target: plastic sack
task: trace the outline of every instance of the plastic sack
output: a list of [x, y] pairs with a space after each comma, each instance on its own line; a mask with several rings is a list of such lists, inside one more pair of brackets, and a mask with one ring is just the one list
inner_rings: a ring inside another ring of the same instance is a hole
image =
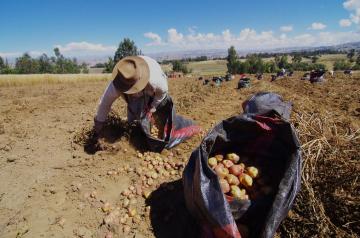
[[[273, 237], [276, 230], [289, 211], [300, 188], [301, 176], [301, 155], [299, 141], [291, 124], [287, 121], [291, 108], [290, 103], [284, 103], [279, 95], [271, 93], [259, 93], [250, 98], [243, 105], [245, 113], [222, 121], [213, 128], [203, 140], [198, 148], [193, 151], [183, 174], [184, 195], [188, 210], [197, 220], [202, 227], [202, 237], [241, 237], [236, 223], [245, 224], [249, 229], [251, 237]], [[253, 165], [259, 168], [261, 178], [261, 173], [268, 173], [272, 184], [273, 192], [255, 199], [250, 196], [250, 200], [236, 200], [222, 193], [217, 175], [208, 165], [208, 158], [219, 153], [223, 154], [231, 152], [237, 153], [242, 158], [248, 158], [247, 166]]]
[[157, 138], [151, 135], [150, 131], [153, 118], [151, 115], [147, 114], [140, 120], [140, 127], [142, 131], [145, 135], [146, 142], [148, 146], [151, 151], [159, 152], [165, 148], [168, 149], [173, 147], [196, 134], [197, 134], [202, 130], [199, 126], [194, 124], [193, 120], [186, 119], [181, 116], [177, 115], [171, 98], [168, 95], [159, 106], [159, 108], [156, 113], [159, 118], [163, 121], [163, 129], [161, 135]]

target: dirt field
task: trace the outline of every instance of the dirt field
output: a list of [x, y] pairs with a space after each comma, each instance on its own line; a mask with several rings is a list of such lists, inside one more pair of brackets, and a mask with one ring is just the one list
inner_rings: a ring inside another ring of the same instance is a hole
[[[102, 80], [71, 83], [37, 84], [33, 85], [0, 87], [0, 237], [104, 237], [110, 231], [114, 237], [194, 237], [197, 233], [197, 227], [185, 210], [180, 179], [181, 171], [191, 152], [201, 142], [201, 136], [197, 136], [169, 151], [163, 151], [162, 156], [177, 164], [171, 166], [174, 173], [168, 177], [154, 178], [155, 184], [146, 189], [152, 192], [146, 202], [142, 195], [132, 196], [130, 207], [135, 208], [138, 215], [125, 219], [124, 196], [120, 194], [131, 185], [137, 189], [143, 177], [132, 170], [147, 165], [139, 151], [143, 152], [142, 140], [122, 120], [126, 115], [123, 101], [119, 99], [113, 107], [114, 113], [111, 121], [107, 127], [107, 148], [103, 151], [96, 151], [91, 136], [91, 128], [98, 99], [106, 86], [106, 82]], [[340, 74], [322, 85], [315, 85], [299, 80], [299, 75], [269, 83], [269, 75], [262, 81], [253, 80], [250, 88], [236, 90], [237, 79], [218, 87], [204, 86], [195, 78], [169, 80], [170, 94], [174, 100], [178, 113], [195, 121], [207, 131], [218, 121], [242, 112], [241, 103], [252, 94], [261, 91], [270, 91], [279, 93], [294, 104], [291, 120], [298, 132], [303, 148], [302, 188], [293, 208], [278, 230], [277, 237], [359, 237], [360, 231], [360, 130], [360, 75], [355, 76], [351, 79]], [[109, 223], [109, 209], [116, 219]]]

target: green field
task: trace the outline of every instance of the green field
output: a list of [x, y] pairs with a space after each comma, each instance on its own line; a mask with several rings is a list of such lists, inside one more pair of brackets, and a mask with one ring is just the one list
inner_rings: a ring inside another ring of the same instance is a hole
[[[187, 64], [189, 69], [191, 69], [193, 75], [201, 75], [208, 76], [223, 75], [226, 73], [227, 69], [226, 64], [226, 60], [209, 60], [207, 61], [191, 62]], [[325, 65], [328, 70], [332, 70], [333, 69], [333, 65], [336, 60], [342, 59], [346, 59], [346, 55], [344, 54], [329, 54], [325, 55], [321, 55], [317, 63], [320, 63]], [[167, 72], [171, 71], [171, 64], [167, 64], [162, 66], [165, 71]], [[273, 57], [262, 59], [266, 62], [271, 61], [269, 60], [274, 60], [274, 57]], [[303, 63], [304, 62], [309, 62], [312, 60], [307, 58], [302, 58]], [[289, 56], [288, 59], [291, 64], [291, 56]], [[241, 61], [245, 61], [245, 59], [241, 59]]]
[[[226, 65], [226, 60], [207, 60], [209, 61], [205, 61], [191, 62], [187, 63], [187, 67], [192, 70], [192, 75], [199, 75], [210, 76], [221, 75], [225, 74], [227, 70]], [[172, 65], [170, 64], [162, 64], [161, 66], [165, 73], [166, 72], [171, 72], [172, 70]]]
[[207, 60], [209, 61], [191, 62], [188, 65], [188, 67], [192, 70], [192, 74], [197, 75], [222, 75], [226, 73], [227, 69], [226, 64], [226, 60]]

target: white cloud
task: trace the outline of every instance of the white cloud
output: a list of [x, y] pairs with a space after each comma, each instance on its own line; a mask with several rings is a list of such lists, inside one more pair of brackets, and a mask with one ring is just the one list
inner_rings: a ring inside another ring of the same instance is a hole
[[343, 5], [345, 9], [349, 10], [353, 10], [359, 8], [360, 8], [360, 0], [348, 0], [344, 2]]
[[266, 31], [258, 32], [253, 29], [249, 28], [242, 29], [238, 34], [234, 33], [227, 29], [218, 34], [212, 33], [206, 33], [192, 32], [188, 34], [184, 34], [171, 27], [168, 31], [168, 35], [166, 40], [162, 41], [166, 50], [176, 50], [180, 49], [183, 50], [206, 49], [223, 49], [233, 45], [239, 50], [243, 50], [266, 49], [286, 47], [316, 46], [331, 45], [354, 41], [354, 39], [360, 39], [360, 32], [346, 31], [348, 32], [321, 32], [309, 34], [302, 34], [289, 37], [284, 33], [280, 34], [276, 34], [272, 31]]
[[183, 39], [183, 34], [177, 32], [177, 30], [173, 28], [172, 28], [168, 30], [168, 41], [171, 43], [176, 43], [174, 44], [181, 42]]
[[145, 37], [150, 39], [153, 41], [147, 44], [149, 46], [153, 46], [160, 45], [162, 44], [162, 40], [160, 36], [159, 35], [152, 32], [148, 32], [144, 34]]
[[343, 3], [343, 7], [350, 12], [349, 21], [351, 20], [351, 22], [355, 24], [359, 24], [360, 22], [360, 0], [348, 0]]
[[293, 26], [291, 25], [285, 25], [287, 26], [282, 26], [280, 27], [280, 31], [285, 32], [289, 32], [293, 31]]
[[197, 28], [197, 26], [190, 26], [192, 27], [188, 27], [188, 31], [192, 34], [195, 34], [195, 32]]
[[315, 22], [313, 23], [312, 23], [310, 27], [307, 29], [316, 30], [322, 30], [326, 28], [326, 25], [320, 22]]
[[64, 46], [60, 45], [55, 45], [55, 47], [58, 47], [60, 51], [60, 52], [69, 53], [108, 53], [112, 52], [116, 50], [116, 47], [114, 46], [105, 46], [102, 44], [97, 44], [91, 43], [84, 41], [80, 42], [72, 42], [65, 45]]
[[342, 27], [347, 27], [351, 26], [352, 22], [348, 19], [342, 19], [339, 21], [339, 25]]

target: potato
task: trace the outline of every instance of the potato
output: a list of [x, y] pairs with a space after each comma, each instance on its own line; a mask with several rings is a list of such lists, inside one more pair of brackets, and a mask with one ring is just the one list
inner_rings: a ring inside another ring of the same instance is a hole
[[96, 198], [97, 196], [97, 192], [96, 191], [92, 191], [90, 194], [91, 199], [92, 198]]
[[[243, 194], [238, 198], [241, 200], [249, 200], [249, 196], [245, 193]], [[244, 191], [245, 191], [245, 190], [244, 189]]]
[[115, 224], [117, 224], [119, 221], [118, 217], [120, 214], [118, 210], [117, 210], [110, 212], [105, 218], [104, 216], [103, 223], [109, 226]]
[[234, 165], [229, 168], [229, 173], [234, 175], [237, 176], [241, 175], [244, 171], [244, 168], [240, 165]]
[[129, 206], [130, 202], [130, 200], [126, 198], [125, 198], [123, 202], [123, 207], [126, 208]]
[[144, 190], [143, 193], [144, 198], [146, 199], [150, 196], [151, 192], [146, 190]]
[[223, 155], [218, 154], [218, 155], [213, 156], [218, 160], [216, 161], [221, 162], [223, 159]]
[[256, 167], [250, 166], [252, 167], [247, 167], [247, 169], [246, 169], [248, 174], [253, 178], [256, 178], [258, 175], [258, 169]]
[[225, 167], [228, 168], [229, 168], [235, 164], [230, 160], [223, 160], [222, 162]]
[[230, 190], [230, 186], [226, 179], [220, 178], [222, 179], [219, 179], [220, 186], [223, 193], [228, 193]]
[[151, 186], [155, 183], [154, 182], [152, 178], [148, 178], [147, 180], [147, 184], [150, 186]]
[[251, 187], [253, 182], [252, 177], [245, 173], [244, 173], [240, 175], [239, 178], [241, 184], [247, 187]]
[[158, 178], [158, 175], [154, 170], [151, 174], [151, 178], [156, 179]]
[[105, 236], [105, 238], [113, 238], [113, 236], [111, 232], [107, 232]]
[[211, 168], [213, 168], [217, 165], [217, 161], [215, 157], [212, 157], [208, 159], [208, 163]]
[[132, 198], [130, 201], [130, 205], [136, 205], [137, 203], [137, 202], [136, 198]]
[[240, 158], [237, 154], [233, 153], [228, 154], [226, 155], [226, 159], [231, 161], [235, 164], [239, 162]]
[[127, 218], [125, 217], [121, 217], [120, 219], [120, 223], [124, 225], [125, 223], [126, 225]]
[[134, 217], [137, 213], [136, 209], [134, 208], [129, 208], [128, 210], [128, 214], [130, 217]]
[[136, 172], [138, 175], [142, 175], [143, 171], [144, 170], [140, 167], [138, 167], [136, 168]]
[[130, 232], [131, 230], [130, 226], [127, 225], [123, 227], [123, 232], [126, 234]]
[[107, 213], [107, 212], [111, 211], [111, 207], [110, 203], [106, 202], [101, 208], [103, 212]]
[[164, 167], [166, 170], [170, 170], [171, 169], [171, 165], [167, 163], [164, 165]]
[[230, 193], [234, 198], [242, 200], [246, 198], [247, 197], [245, 189], [242, 189], [238, 187], [240, 186], [232, 185], [231, 185], [230, 189]]
[[245, 194], [245, 190], [244, 189], [240, 189], [239, 187], [235, 185], [231, 185], [230, 190], [231, 197], [232, 195], [234, 198], [241, 199], [241, 197]]
[[227, 176], [225, 177], [227, 181], [230, 185], [239, 185], [239, 183], [240, 183], [238, 178], [236, 178], [238, 177], [232, 174], [227, 174], [229, 175], [225, 175]]
[[215, 169], [216, 174], [221, 178], [225, 178], [226, 175], [230, 173], [229, 172], [228, 169], [224, 167], [225, 166], [219, 164], [219, 165], [216, 166]]

